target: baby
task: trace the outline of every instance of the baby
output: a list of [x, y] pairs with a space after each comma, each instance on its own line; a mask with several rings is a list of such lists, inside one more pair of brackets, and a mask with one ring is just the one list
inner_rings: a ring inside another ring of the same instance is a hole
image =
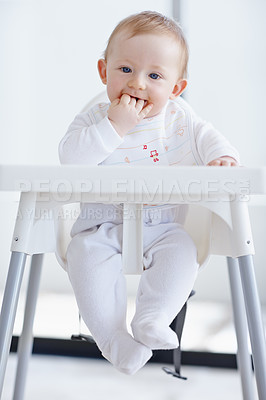
[[[111, 34], [103, 59], [98, 60], [98, 71], [103, 84], [107, 86], [107, 93], [110, 103], [97, 104], [87, 112], [77, 115], [59, 145], [60, 161], [65, 164], [112, 165], [164, 165], [176, 167], [180, 165], [204, 165], [233, 166], [238, 165], [238, 153], [212, 125], [200, 119], [180, 96], [187, 86], [186, 74], [188, 59], [187, 45], [180, 26], [174, 21], [156, 12], [147, 11], [133, 15], [121, 21]], [[180, 205], [145, 205], [143, 224], [143, 260], [144, 270], [141, 276], [136, 303], [136, 310], [131, 324], [132, 334], [127, 330], [126, 321], [127, 298], [125, 280], [122, 271], [121, 249], [122, 245], [122, 205], [92, 204], [82, 204], [80, 216], [72, 228], [72, 239], [67, 252], [67, 269], [82, 317], [89, 329], [103, 355], [119, 370], [128, 374], [133, 374], [146, 364], [155, 349], [172, 349], [178, 347], [178, 338], [169, 326], [186, 301], [192, 289], [198, 272], [197, 251], [192, 240], [183, 227], [187, 207]]]

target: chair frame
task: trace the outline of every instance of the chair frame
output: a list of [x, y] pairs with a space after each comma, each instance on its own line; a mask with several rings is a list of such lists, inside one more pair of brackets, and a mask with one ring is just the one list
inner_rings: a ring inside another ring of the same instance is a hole
[[[213, 196], [218, 196], [222, 209], [230, 210], [230, 221], [224, 224], [231, 236], [220, 253], [227, 256], [235, 324], [238, 346], [238, 361], [242, 383], [243, 400], [254, 400], [253, 375], [250, 356], [248, 349], [248, 337], [250, 337], [258, 395], [260, 400], [266, 400], [266, 353], [265, 336], [253, 263], [254, 250], [248, 215], [248, 203], [242, 199], [240, 183], [248, 181], [250, 194], [265, 194], [265, 170], [237, 168], [230, 169], [218, 167], [179, 167], [175, 170], [171, 167], [158, 167], [156, 177], [150, 168], [80, 167], [69, 166], [43, 167], [5, 167], [0, 169], [2, 180], [0, 186], [0, 190], [19, 190], [21, 195], [11, 248], [11, 257], [2, 306], [0, 322], [0, 350], [1, 354], [0, 377], [0, 395], [2, 391], [16, 312], [27, 255], [32, 255], [31, 268], [28, 287], [23, 329], [19, 342], [17, 375], [14, 394], [14, 400], [23, 399], [29, 357], [32, 349], [32, 330], [42, 265], [43, 254], [56, 250], [55, 236], [46, 242], [43, 238], [50, 235], [41, 235], [42, 243], [36, 243], [36, 231], [51, 232], [51, 226], [47, 227], [44, 220], [36, 217], [36, 210], [44, 205], [53, 211], [56, 206], [81, 201], [99, 202], [99, 186], [95, 183], [100, 181], [102, 185], [100, 192], [106, 195], [104, 202], [118, 202], [126, 204], [125, 210], [135, 212], [142, 209], [142, 204], [151, 202], [152, 192], [152, 202], [187, 203], [196, 203], [211, 209], [214, 219], [220, 228], [220, 221], [227, 217], [219, 218], [214, 212]], [[140, 210], [139, 218], [124, 218], [124, 243], [123, 250], [124, 264], [131, 268], [142, 258], [142, 242], [137, 240], [129, 247], [129, 234], [134, 229], [136, 238], [142, 238], [142, 218]], [[133, 189], [123, 192], [117, 197], [117, 185], [114, 189], [113, 182], [129, 182], [133, 179], [135, 183], [145, 180], [149, 189], [144, 193], [135, 185]], [[171, 193], [169, 185], [175, 178], [178, 170], [179, 192]], [[216, 180], [217, 186], [214, 194], [206, 191], [206, 182]], [[189, 181], [196, 180], [199, 184], [188, 197], [187, 185]], [[154, 184], [159, 178], [165, 183], [162, 193], [158, 193]], [[54, 181], [64, 183], [64, 189], [59, 192], [55, 190]], [[231, 182], [230, 193], [223, 183], [227, 178]], [[209, 251], [216, 250], [217, 244], [215, 240], [210, 244]], [[44, 187], [39, 184], [45, 179], [48, 184]], [[81, 185], [75, 186], [75, 182], [84, 182], [81, 191]], [[25, 186], [25, 175], [30, 183]], [[87, 177], [91, 177], [89, 186]]]

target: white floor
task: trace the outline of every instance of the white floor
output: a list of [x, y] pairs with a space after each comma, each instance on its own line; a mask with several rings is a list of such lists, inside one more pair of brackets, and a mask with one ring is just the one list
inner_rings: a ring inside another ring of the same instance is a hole
[[[134, 376], [123, 375], [105, 361], [51, 356], [35, 356], [31, 358], [25, 395], [25, 400], [57, 400], [61, 399], [68, 400], [142, 400], [192, 400], [196, 399], [209, 400], [242, 400], [239, 374], [236, 370], [196, 367], [183, 367], [182, 373], [189, 378], [186, 382], [163, 373], [159, 364], [148, 364]], [[15, 369], [15, 356], [11, 354], [8, 367], [2, 400], [11, 400]]]
[[[163, 372], [160, 364], [148, 364], [134, 376], [126, 376], [117, 371], [105, 360], [98, 360], [51, 356], [41, 356], [33, 355], [29, 367], [25, 400], [56, 400], [61, 399], [68, 400], [121, 400], [190, 400], [194, 399], [211, 400], [242, 400], [240, 377], [236, 370], [182, 366], [182, 374], [188, 377], [187, 382], [171, 377]], [[214, 352], [236, 353], [236, 343], [230, 304], [200, 302], [192, 298], [189, 302], [187, 317], [183, 337], [183, 350], [200, 350]], [[34, 335], [40, 337], [70, 338], [72, 333], [77, 333], [79, 329], [77, 308], [73, 296], [68, 294], [41, 293], [38, 299], [34, 330]], [[16, 354], [11, 354], [8, 364], [2, 400], [12, 400], [16, 363]], [[23, 297], [19, 304], [14, 334], [20, 334], [24, 304]], [[128, 322], [134, 311], [134, 302], [129, 300]], [[87, 333], [86, 328], [82, 325], [82, 332]], [[254, 400], [258, 399], [256, 394]]]

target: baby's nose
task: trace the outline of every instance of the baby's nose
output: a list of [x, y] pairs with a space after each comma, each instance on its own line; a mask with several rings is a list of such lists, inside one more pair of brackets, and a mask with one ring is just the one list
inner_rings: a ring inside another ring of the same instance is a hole
[[146, 88], [145, 79], [142, 77], [138, 75], [134, 75], [136, 76], [132, 76], [128, 83], [128, 86], [137, 90], [144, 90]]

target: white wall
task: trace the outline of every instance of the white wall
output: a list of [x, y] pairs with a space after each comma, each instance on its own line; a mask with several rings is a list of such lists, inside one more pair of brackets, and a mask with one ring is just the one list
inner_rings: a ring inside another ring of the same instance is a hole
[[[103, 51], [110, 32], [119, 20], [133, 12], [148, 9], [160, 11], [171, 16], [172, 5], [170, 0], [136, 0], [132, 2], [103, 0], [99, 2], [84, 0], [37, 0], [30, 2], [16, 0], [0, 2], [0, 48], [3, 60], [0, 64], [0, 122], [1, 130], [0, 163], [26, 163], [45, 164], [58, 163], [57, 150], [58, 143], [75, 115], [89, 99], [103, 88], [97, 74], [96, 63]], [[266, 34], [265, 19], [266, 3], [262, 0], [199, 0], [182, 0], [181, 16], [190, 47], [189, 86], [185, 95], [198, 113], [213, 122], [239, 149], [244, 165], [265, 165], [265, 140], [263, 119], [266, 93], [266, 54], [264, 40]], [[196, 286], [198, 299], [228, 300], [229, 296], [226, 272], [223, 259], [214, 258], [207, 270], [201, 273]], [[0, 200], [1, 264], [0, 289], [4, 285], [9, 257], [9, 248], [13, 227], [10, 221], [14, 221], [17, 203], [9, 203], [8, 197], [1, 195]], [[266, 206], [250, 207], [257, 253], [255, 260], [261, 296], [265, 301], [265, 274], [263, 248], [263, 239], [266, 235], [264, 220]], [[66, 274], [56, 263], [53, 255], [46, 257], [42, 283], [43, 290], [69, 291], [70, 287]]]
[[[131, 2], [120, 0], [103, 0], [99, 1], [83, 0], [40, 0], [28, 1], [16, 0], [0, 1], [0, 52], [1, 56], [0, 69], [0, 164], [58, 164], [57, 150], [59, 142], [74, 117], [93, 96], [104, 89], [97, 72], [97, 60], [101, 57], [110, 34], [117, 23], [129, 14], [149, 9], [158, 11], [171, 16], [172, 10], [172, 0], [135, 0]], [[0, 195], [0, 240], [1, 262], [0, 289], [4, 286], [9, 258], [10, 243], [17, 204], [9, 204], [8, 196]], [[66, 275], [56, 263], [53, 256], [47, 256], [45, 264], [42, 285], [45, 290], [70, 290]]]
[[189, 44], [190, 50], [189, 77], [189, 86], [185, 93], [186, 97], [197, 112], [205, 118], [210, 120], [238, 147], [243, 165], [256, 166], [265, 164], [266, 152], [266, 139], [264, 122], [266, 99], [266, 48], [265, 44], [266, 30], [265, 20], [266, 12], [266, 2], [262, 0], [199, 0], [182, 0], [181, 17]]
[[0, 63], [1, 94], [1, 114], [0, 118], [1, 136], [0, 157], [1, 163], [36, 163], [41, 164], [58, 163], [57, 149], [58, 143], [77, 112], [96, 94], [103, 88], [96, 69], [98, 59], [104, 50], [110, 33], [118, 21], [132, 13], [147, 9], [154, 9], [167, 14], [171, 13], [171, 0], [136, 0], [132, 2], [103, 0], [99, 1], [77, 0], [46, 0], [24, 1], [16, 0], [14, 1], [0, 2], [1, 59], [5, 61]]
[[[266, 155], [265, 113], [266, 101], [266, 48], [265, 44], [266, 30], [265, 20], [266, 12], [266, 2], [262, 0], [182, 0], [181, 18], [190, 48], [189, 83], [185, 96], [197, 113], [214, 124], [239, 150], [241, 157], [242, 164], [248, 166], [258, 166], [265, 165]], [[266, 232], [266, 202], [265, 198], [258, 201], [253, 199], [250, 206], [250, 212], [256, 252], [254, 260], [260, 295], [265, 304], [266, 294], [265, 290], [266, 280], [265, 257], [264, 253]], [[197, 298], [210, 298], [224, 300], [229, 299], [229, 290], [224, 258], [214, 257], [205, 271], [202, 271], [196, 284]]]

